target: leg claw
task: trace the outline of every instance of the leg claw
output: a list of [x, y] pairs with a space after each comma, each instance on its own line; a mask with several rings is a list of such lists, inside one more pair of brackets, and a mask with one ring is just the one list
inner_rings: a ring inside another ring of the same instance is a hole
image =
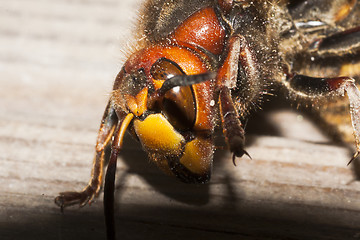
[[360, 152], [358, 150], [353, 156], [349, 162], [348, 161], [347, 167], [349, 165], [359, 156]]
[[55, 204], [57, 204], [61, 209], [61, 213], [65, 207], [73, 205], [78, 204], [82, 207], [88, 203], [92, 202], [91, 201], [94, 197], [96, 193], [90, 188], [89, 187], [80, 192], [61, 192], [55, 199]]

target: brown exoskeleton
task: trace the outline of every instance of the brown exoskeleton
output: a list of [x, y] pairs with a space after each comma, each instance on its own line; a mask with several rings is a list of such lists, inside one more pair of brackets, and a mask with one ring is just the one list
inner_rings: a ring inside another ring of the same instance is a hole
[[[355, 159], [360, 151], [360, 94], [355, 82], [359, 75], [360, 27], [360, 4], [355, 0], [300, 0], [296, 1], [266, 0], [148, 0], [144, 6], [139, 25], [139, 50], [134, 52], [125, 63], [115, 81], [110, 99], [100, 126], [91, 181], [82, 192], [63, 192], [54, 200], [61, 208], [75, 204], [85, 205], [97, 195], [102, 184], [105, 147], [111, 144], [111, 153], [105, 179], [104, 201], [108, 238], [115, 239], [113, 215], [113, 197], [116, 163], [126, 129], [141, 143], [151, 159], [163, 170], [185, 182], [194, 183], [206, 183], [210, 178], [214, 150], [213, 135], [216, 124], [221, 125], [225, 139], [234, 158], [249, 154], [244, 150], [245, 134], [242, 123], [246, 120], [250, 112], [258, 107], [265, 96], [286, 90], [290, 99], [301, 105], [304, 100], [315, 106], [321, 101], [329, 108], [319, 108], [319, 113], [329, 124], [338, 126], [349, 119], [347, 125], [352, 125], [350, 135], [354, 133], [356, 145]], [[339, 131], [348, 136], [348, 130], [338, 127]], [[346, 92], [350, 105], [341, 98]]]

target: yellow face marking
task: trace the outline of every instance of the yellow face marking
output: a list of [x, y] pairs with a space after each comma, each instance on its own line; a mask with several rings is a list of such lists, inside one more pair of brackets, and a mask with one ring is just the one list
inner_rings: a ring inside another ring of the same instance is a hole
[[185, 149], [184, 155], [181, 157], [180, 162], [183, 165], [189, 170], [194, 173], [202, 175], [210, 171], [212, 163], [213, 155], [213, 147], [211, 139], [205, 139], [197, 138], [192, 141], [187, 143]]
[[134, 120], [134, 128], [138, 137], [144, 148], [151, 153], [162, 154], [169, 154], [178, 156], [182, 151], [185, 141], [184, 137], [175, 130], [171, 124], [167, 121], [163, 115], [159, 114], [152, 114], [142, 121], [138, 119]]

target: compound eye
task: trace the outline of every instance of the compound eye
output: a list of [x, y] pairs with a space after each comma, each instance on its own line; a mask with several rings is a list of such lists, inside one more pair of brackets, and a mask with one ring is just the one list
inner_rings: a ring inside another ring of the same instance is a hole
[[192, 90], [190, 86], [184, 86], [180, 87], [175, 87], [167, 92], [163, 100], [163, 107], [162, 111], [165, 116], [174, 127], [179, 130], [188, 130], [192, 128], [194, 124], [195, 120], [195, 114], [196, 112], [194, 99]]
[[[161, 102], [160, 111], [177, 130], [188, 130], [192, 128], [195, 122], [196, 114], [196, 107], [194, 94], [191, 86], [177, 86], [166, 92]], [[167, 59], [163, 58], [155, 62], [150, 71], [152, 76], [155, 80], [167, 80], [177, 75], [184, 75], [184, 73], [179, 66], [175, 63]]]

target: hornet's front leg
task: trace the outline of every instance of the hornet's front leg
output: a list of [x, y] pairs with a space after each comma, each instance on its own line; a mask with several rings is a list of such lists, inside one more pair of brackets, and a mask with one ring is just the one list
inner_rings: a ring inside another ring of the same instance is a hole
[[[255, 94], [248, 93], [246, 98], [240, 100], [237, 105], [240, 114], [245, 114], [242, 108], [246, 108], [247, 104], [257, 98], [258, 93], [257, 89], [259, 86], [260, 76], [257, 65], [256, 57], [248, 42], [245, 37], [240, 34], [235, 34], [229, 38], [228, 48], [228, 52], [223, 64], [218, 71], [217, 80], [217, 84], [219, 87], [219, 100], [220, 114], [222, 122], [223, 133], [226, 141], [233, 155], [233, 162], [235, 165], [235, 157], [240, 157], [245, 154], [250, 157], [248, 153], [244, 150], [245, 140], [245, 132], [239, 118], [239, 113], [238, 113], [231, 95], [231, 89], [235, 89], [238, 81], [242, 81], [242, 84], [255, 89], [253, 92]], [[239, 79], [239, 64], [242, 68], [244, 74], [243, 78]]]
[[250, 157], [248, 153], [244, 150], [245, 140], [245, 132], [239, 119], [231, 97], [230, 90], [226, 87], [222, 87], [220, 90], [219, 95], [220, 113], [222, 122], [223, 132], [226, 141], [230, 149], [233, 154], [233, 163], [235, 166], [235, 157], [241, 157], [245, 154]]
[[111, 104], [109, 103], [104, 113], [102, 121], [100, 127], [97, 140], [96, 147], [96, 153], [94, 159], [92, 171], [91, 178], [87, 186], [80, 192], [61, 192], [55, 199], [56, 204], [61, 207], [61, 211], [65, 207], [77, 204], [81, 204], [79, 205], [82, 206], [91, 201], [98, 193], [100, 189], [102, 183], [102, 179], [104, 162], [104, 152], [105, 148], [110, 142], [114, 132], [118, 119], [114, 109], [110, 106]]

